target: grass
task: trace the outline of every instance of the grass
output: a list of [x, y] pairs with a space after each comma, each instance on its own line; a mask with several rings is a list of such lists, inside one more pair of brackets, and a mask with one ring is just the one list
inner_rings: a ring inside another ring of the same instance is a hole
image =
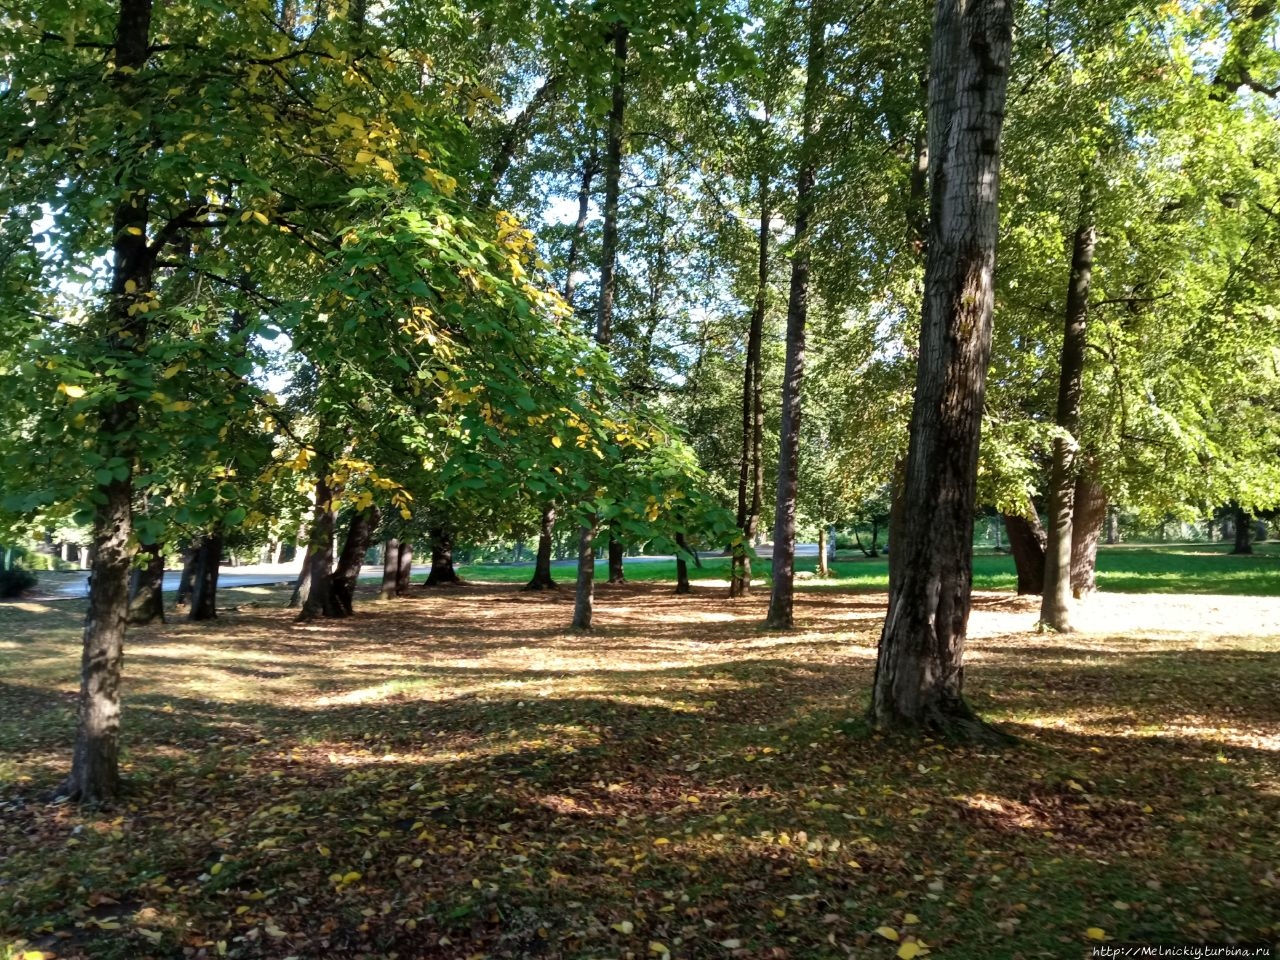
[[[1115, 592], [1280, 596], [1280, 543], [1257, 544], [1254, 556], [1229, 556], [1229, 543], [1145, 546], [1101, 546], [1098, 557], [1098, 581], [1100, 590]], [[832, 568], [833, 579], [813, 586], [887, 590], [888, 558], [867, 559], [842, 553]], [[1011, 556], [984, 551], [974, 557], [974, 588], [988, 590], [1015, 590], [1016, 574]], [[526, 583], [532, 573], [532, 565], [472, 565], [458, 568], [462, 577], [496, 583]], [[675, 561], [631, 561], [626, 564], [627, 579], [638, 582], [674, 581]], [[730, 559], [718, 555], [703, 558], [701, 569], [689, 564], [691, 581], [728, 579]], [[574, 574], [572, 566], [557, 566], [552, 575], [570, 584]], [[757, 579], [768, 574], [768, 559], [755, 562], [753, 573]], [[797, 569], [812, 572], [816, 570], [816, 558], [800, 558]], [[597, 579], [607, 577], [607, 564], [597, 563]]]
[[1001, 750], [889, 741], [869, 734], [862, 722], [884, 594], [825, 588], [802, 592], [794, 634], [760, 632], [765, 596], [727, 602], [718, 588], [676, 598], [665, 584], [600, 587], [595, 634], [566, 631], [572, 598], [478, 584], [360, 608], [354, 619], [303, 626], [281, 607], [286, 591], [260, 587], [226, 592], [219, 622], [134, 630], [127, 659], [125, 766], [131, 790], [114, 810], [80, 810], [39, 801], [65, 770], [72, 732], [81, 601], [0, 608], [0, 954], [109, 958], [643, 958], [886, 958], [911, 939], [955, 960], [1085, 956], [1092, 927], [1115, 939], [1166, 942], [1280, 937], [1280, 695], [1274, 666], [1280, 647], [1276, 603], [1263, 599], [1099, 597], [1105, 632], [1066, 636], [1034, 635], [1034, 602], [996, 593], [978, 596], [965, 679], [975, 707], [1021, 740]]

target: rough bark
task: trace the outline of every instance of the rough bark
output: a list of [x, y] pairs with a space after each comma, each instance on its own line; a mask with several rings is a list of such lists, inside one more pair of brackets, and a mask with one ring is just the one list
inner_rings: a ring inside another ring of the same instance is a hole
[[808, 243], [809, 224], [812, 211], [812, 194], [817, 171], [816, 138], [818, 105], [823, 67], [822, 60], [825, 25], [821, 0], [811, 0], [808, 28], [807, 60], [802, 123], [801, 159], [797, 175], [795, 220], [786, 331], [786, 345], [772, 562], [773, 583], [766, 626], [772, 629], [790, 629], [794, 624], [794, 568], [801, 415], [801, 392], [805, 361], [810, 254]]
[[551, 568], [554, 529], [556, 512], [553, 505], [547, 504], [543, 509], [541, 518], [538, 545], [533, 576], [523, 589], [533, 591], [551, 589], [556, 589], [557, 585], [552, 577]]
[[1044, 576], [1046, 535], [1037, 512], [1028, 500], [1026, 515], [1002, 514], [1008, 536], [1010, 551], [1014, 559], [1017, 576], [1017, 594], [1022, 595], [1041, 595], [1044, 588]]
[[1080, 411], [1087, 340], [1088, 301], [1096, 234], [1087, 200], [1081, 222], [1075, 231], [1068, 291], [1055, 423], [1059, 430], [1053, 444], [1053, 458], [1048, 496], [1048, 519], [1044, 583], [1040, 619], [1042, 627], [1059, 632], [1071, 632], [1072, 560], [1074, 501], [1079, 468]]
[[145, 566], [135, 566], [130, 577], [130, 595], [127, 622], [131, 625], [143, 625], [158, 621], [164, 623], [163, 582], [165, 562], [162, 545], [152, 544], [140, 548], [146, 559]]
[[1249, 555], [1253, 554], [1252, 541], [1252, 525], [1250, 513], [1241, 507], [1237, 505], [1234, 509], [1234, 544], [1231, 555]]
[[383, 601], [388, 601], [397, 596], [397, 584], [399, 564], [399, 538], [387, 538], [384, 543], [383, 564], [383, 573], [379, 597]]
[[196, 556], [192, 585], [192, 596], [188, 619], [192, 621], [205, 621], [218, 618], [216, 605], [218, 578], [224, 543], [224, 536], [219, 528], [201, 538]]
[[1074, 498], [1074, 512], [1072, 524], [1071, 562], [1070, 579], [1073, 598], [1084, 599], [1096, 591], [1096, 569], [1097, 551], [1108, 509], [1106, 494], [1089, 468], [1082, 468], [1078, 474]]
[[410, 591], [413, 560], [414, 554], [413, 545], [410, 540], [402, 540], [399, 545], [397, 560], [396, 589], [396, 596], [401, 597], [409, 596]]
[[[615, 274], [618, 240], [618, 217], [626, 106], [626, 63], [628, 52], [628, 27], [618, 20], [611, 28], [614, 50], [612, 69], [612, 96], [608, 125], [604, 169], [605, 180], [600, 279], [596, 332], [596, 341], [606, 349], [610, 344], [616, 284]], [[571, 624], [578, 629], [590, 629], [592, 620], [595, 576], [593, 543], [596, 523], [595, 518], [580, 530], [574, 618]]]
[[430, 587], [459, 585], [463, 582], [454, 569], [453, 554], [454, 540], [452, 531], [446, 526], [438, 526], [430, 529], [431, 555], [431, 566], [424, 585]]
[[920, 347], [907, 462], [902, 525], [890, 544], [895, 576], [877, 658], [870, 717], [878, 730], [983, 738], [993, 733], [977, 719], [963, 698], [963, 654], [970, 608], [978, 446], [990, 350], [998, 219], [999, 160], [1013, 16], [1008, 0], [937, 0], [933, 27], [928, 116], [930, 213]]
[[[131, 561], [133, 478], [139, 405], [132, 391], [123, 388], [100, 412], [97, 443], [104, 458], [121, 457], [125, 465], [123, 473], [97, 485], [92, 534], [93, 552], [88, 606], [83, 633], [81, 682], [77, 711], [77, 729], [70, 772], [55, 794], [86, 803], [110, 801], [119, 791], [120, 689]], [[120, 191], [113, 218], [111, 282], [104, 319], [106, 328], [101, 345], [107, 357], [134, 357], [147, 349], [146, 313], [129, 310], [138, 295], [149, 295], [156, 253], [146, 244], [149, 208], [143, 164], [137, 162], [128, 145], [117, 159]], [[146, 79], [137, 75], [145, 67], [150, 43], [151, 0], [120, 0], [113, 59], [119, 69], [109, 72], [124, 109], [135, 112], [146, 95]]]
[[764, 320], [768, 305], [769, 257], [772, 212], [769, 175], [766, 170], [759, 178], [760, 204], [760, 222], [758, 231], [756, 293], [749, 323], [744, 367], [742, 409], [742, 438], [739, 465], [737, 523], [744, 541], [734, 549], [731, 573], [730, 597], [743, 596], [750, 594], [751, 568], [748, 547], [756, 536], [762, 502], [763, 466], [761, 451], [763, 428], [762, 368], [761, 359]]
[[310, 586], [307, 597], [303, 603], [298, 619], [304, 621], [342, 616], [342, 612], [335, 602], [332, 587], [333, 546], [335, 515], [333, 507], [334, 493], [329, 484], [329, 460], [318, 453], [316, 457], [317, 478], [315, 489], [315, 503], [310, 534], [308, 555], [310, 576]]
[[380, 511], [375, 507], [369, 507], [354, 514], [349, 522], [347, 536], [331, 581], [334, 605], [344, 615], [352, 615], [354, 592], [373, 531], [380, 521]]

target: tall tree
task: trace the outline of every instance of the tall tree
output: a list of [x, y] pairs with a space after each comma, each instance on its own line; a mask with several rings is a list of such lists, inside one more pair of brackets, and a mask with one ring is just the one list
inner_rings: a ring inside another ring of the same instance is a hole
[[809, 247], [809, 233], [818, 163], [817, 138], [823, 71], [823, 53], [826, 27], [822, 0], [811, 0], [808, 15], [806, 78], [802, 111], [800, 150], [796, 186], [795, 217], [786, 331], [786, 360], [782, 393], [782, 416], [774, 522], [772, 568], [773, 585], [766, 625], [774, 629], [789, 629], [793, 626], [795, 542], [801, 432], [802, 386], [804, 372], [811, 254]]
[[977, 461], [986, 373], [990, 353], [998, 215], [1000, 155], [1012, 30], [1012, 7], [1006, 0], [938, 0], [935, 8], [929, 78], [928, 143], [930, 186], [930, 216], [920, 348], [908, 454], [903, 531], [891, 550], [902, 553], [900, 575], [893, 586], [879, 647], [870, 716], [877, 729], [916, 732], [972, 733], [981, 728], [963, 696], [962, 662], [970, 603]]
[[1071, 632], [1070, 620], [1073, 525], [1079, 468], [1081, 401], [1086, 354], [1088, 305], [1096, 236], [1088, 188], [1086, 187], [1079, 224], [1074, 232], [1063, 341], [1059, 369], [1059, 390], [1055, 420], [1058, 432], [1054, 440], [1048, 503], [1049, 517], [1040, 623], [1043, 627], [1060, 632]]
[[[626, 69], [629, 29], [625, 22], [615, 21], [610, 28], [613, 50], [611, 81], [611, 98], [604, 164], [605, 192], [603, 236], [601, 255], [600, 284], [595, 338], [598, 344], [607, 348], [611, 340], [616, 279], [618, 224], [618, 211], [624, 141], [626, 98]], [[576, 629], [591, 629], [594, 595], [594, 543], [596, 522], [594, 518], [580, 528], [575, 608], [572, 624]], [[613, 536], [610, 540], [610, 576], [613, 576]]]

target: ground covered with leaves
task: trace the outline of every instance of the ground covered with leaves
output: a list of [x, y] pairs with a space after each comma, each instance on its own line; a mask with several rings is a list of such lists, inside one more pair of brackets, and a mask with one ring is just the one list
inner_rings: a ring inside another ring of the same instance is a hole
[[85, 811], [39, 800], [65, 773], [72, 731], [81, 602], [17, 604], [0, 612], [0, 957], [465, 958], [707, 958], [1078, 957], [1100, 939], [1159, 942], [1280, 940], [1280, 601], [1263, 598], [1098, 596], [1079, 635], [1035, 635], [1035, 604], [1001, 593], [978, 596], [966, 680], [974, 706], [1020, 740], [1000, 749], [886, 741], [863, 724], [884, 594], [817, 589], [801, 594], [796, 633], [761, 632], [765, 596], [730, 602], [720, 587], [699, 585], [690, 598], [649, 583], [599, 589], [596, 633], [569, 633], [570, 590], [548, 596], [479, 583], [361, 607], [350, 621], [296, 625], [274, 589], [236, 590], [216, 625], [175, 624], [133, 631], [128, 651], [125, 732], [129, 794], [115, 810]]

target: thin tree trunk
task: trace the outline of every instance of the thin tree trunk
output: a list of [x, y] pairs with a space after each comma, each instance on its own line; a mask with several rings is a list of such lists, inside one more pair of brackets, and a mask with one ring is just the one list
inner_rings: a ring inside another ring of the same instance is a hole
[[192, 621], [205, 621], [217, 618], [216, 600], [218, 580], [223, 549], [224, 538], [219, 527], [201, 538], [194, 571], [192, 599], [188, 619]]
[[830, 575], [828, 552], [828, 532], [825, 525], [819, 525], [819, 532], [817, 576], [822, 579], [827, 579]]
[[1113, 545], [1120, 543], [1119, 522], [1118, 510], [1114, 505], [1110, 505], [1107, 510], [1106, 529], [1106, 544]]
[[977, 456], [990, 351], [998, 218], [999, 163], [1012, 28], [1012, 10], [1007, 0], [937, 0], [933, 28], [928, 112], [930, 211], [920, 348], [907, 463], [903, 523], [891, 543], [891, 565], [897, 566], [878, 654], [871, 705], [871, 721], [878, 730], [986, 737], [993, 733], [974, 716], [963, 696], [963, 654], [971, 597], [973, 528], [976, 503]]
[[552, 577], [551, 568], [553, 538], [556, 512], [553, 505], [547, 503], [542, 510], [538, 545], [533, 576], [523, 589], [533, 591], [551, 589], [556, 589], [557, 585]]
[[572, 307], [576, 285], [575, 274], [581, 246], [581, 240], [584, 235], [588, 218], [592, 183], [600, 165], [597, 150], [593, 147], [591, 153], [584, 159], [578, 201], [578, 212], [566, 257], [566, 272], [563, 296], [566, 303]]
[[759, 177], [760, 203], [760, 221], [757, 246], [757, 273], [756, 294], [750, 319], [746, 347], [742, 405], [742, 439], [739, 469], [738, 506], [737, 524], [742, 533], [742, 543], [734, 547], [730, 589], [730, 597], [749, 595], [751, 583], [751, 567], [748, 549], [756, 534], [762, 502], [763, 464], [761, 454], [761, 443], [763, 428], [762, 368], [761, 357], [763, 326], [768, 304], [769, 254], [772, 217], [769, 174], [765, 170]]
[[810, 255], [808, 234], [817, 164], [816, 137], [825, 25], [820, 0], [811, 0], [808, 28], [808, 45], [800, 164], [797, 176], [795, 222], [786, 333], [786, 348], [772, 562], [773, 584], [766, 626], [773, 629], [791, 629], [794, 623], [794, 569], [801, 416], [801, 392], [805, 360]]
[[315, 490], [316, 495], [308, 554], [310, 577], [309, 591], [298, 618], [303, 621], [342, 616], [334, 601], [332, 586], [333, 548], [335, 515], [333, 502], [335, 493], [330, 486], [328, 457], [318, 453], [315, 459], [317, 474]]
[[163, 582], [165, 562], [162, 544], [155, 543], [140, 548], [146, 557], [146, 566], [133, 568], [130, 583], [130, 600], [127, 620], [130, 625], [145, 625], [156, 621], [165, 622], [163, 595]]
[[413, 545], [410, 540], [405, 539], [400, 542], [397, 560], [398, 566], [396, 584], [396, 595], [400, 597], [408, 596], [410, 592], [413, 561], [414, 554]]
[[1236, 506], [1234, 510], [1234, 545], [1231, 555], [1249, 555], [1253, 554], [1252, 541], [1252, 525], [1250, 513], [1240, 506]]
[[[88, 603], [83, 634], [81, 680], [71, 770], [55, 794], [86, 803], [110, 801], [119, 790], [120, 689], [131, 561], [133, 478], [139, 405], [127, 383], [100, 410], [96, 445], [105, 458], [121, 457], [123, 476], [113, 472], [108, 482], [96, 485], [92, 540], [94, 549]], [[149, 207], [144, 164], [138, 162], [133, 150], [125, 146], [125, 154], [115, 158], [120, 192], [112, 223], [112, 274], [101, 347], [107, 355], [127, 361], [145, 353], [148, 336], [146, 313], [129, 309], [139, 296], [150, 296], [155, 253], [147, 244]], [[129, 113], [136, 112], [148, 89], [148, 79], [138, 76], [145, 66], [150, 45], [151, 0], [120, 0], [115, 34], [114, 63], [108, 82], [117, 88], [122, 108]]]
[[1044, 587], [1040, 617], [1041, 626], [1059, 632], [1071, 632], [1073, 518], [1079, 454], [1080, 410], [1087, 339], [1088, 300], [1096, 235], [1086, 187], [1081, 222], [1074, 235], [1070, 278], [1067, 299], [1064, 338], [1061, 355], [1056, 421], [1059, 431], [1053, 442], [1053, 460], [1048, 500], [1048, 519]]
[[380, 511], [375, 507], [369, 507], [354, 514], [349, 522], [347, 536], [338, 563], [331, 580], [331, 589], [335, 606], [342, 616], [353, 614], [353, 599], [364, 557], [367, 551], [372, 533], [380, 521]]
[[1074, 513], [1072, 525], [1071, 564], [1070, 577], [1073, 596], [1077, 599], [1082, 599], [1097, 591], [1096, 572], [1097, 550], [1107, 512], [1107, 495], [1090, 469], [1085, 466], [1078, 473], [1074, 498]]
[[431, 567], [424, 585], [430, 587], [461, 584], [462, 580], [455, 571], [453, 560], [453, 552], [454, 542], [452, 532], [447, 527], [439, 526], [430, 529], [431, 553]]
[[[615, 274], [618, 239], [618, 217], [626, 106], [626, 66], [628, 38], [628, 27], [621, 21], [615, 21], [611, 30], [614, 47], [612, 70], [612, 99], [609, 117], [604, 170], [605, 182], [600, 280], [596, 333], [596, 342], [607, 349], [610, 343], [616, 284]], [[594, 545], [595, 517], [580, 530], [574, 618], [571, 625], [584, 631], [591, 628], [594, 592]]]
[[398, 538], [387, 538], [384, 543], [383, 574], [379, 599], [385, 601], [390, 600], [397, 596], [397, 582], [398, 578], [400, 545]]
[[688, 573], [688, 567], [686, 557], [688, 549], [685, 537], [683, 532], [677, 532], [675, 536], [676, 548], [676, 565], [677, 577], [676, 594], [690, 594], [691, 588]]

